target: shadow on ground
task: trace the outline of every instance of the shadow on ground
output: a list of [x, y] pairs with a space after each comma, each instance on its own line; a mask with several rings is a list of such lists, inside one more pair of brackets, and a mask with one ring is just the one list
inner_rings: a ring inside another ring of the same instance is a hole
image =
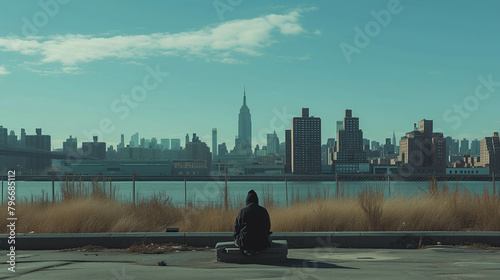
[[342, 266], [341, 266], [329, 263], [314, 261], [305, 259], [289, 258], [285, 261], [287, 262], [279, 263], [260, 263], [264, 265], [275, 266], [285, 267], [296, 268], [302, 267], [305, 268], [312, 268], [310, 269], [316, 268], [325, 269], [323, 268], [336, 269], [360, 269], [358, 268]]

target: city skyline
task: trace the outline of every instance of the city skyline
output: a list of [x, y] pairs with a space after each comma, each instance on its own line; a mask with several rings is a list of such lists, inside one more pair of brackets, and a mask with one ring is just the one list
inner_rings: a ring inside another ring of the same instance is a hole
[[[125, 147], [132, 143], [134, 137], [137, 138], [138, 143], [144, 139], [148, 141], [152, 139], [163, 140], [174, 140], [179, 141], [185, 137], [187, 140], [188, 134], [197, 134], [197, 132], [190, 132], [185, 135], [181, 135], [180, 137], [172, 137], [168, 135], [162, 136], [155, 135], [143, 137], [140, 131], [138, 131], [129, 136], [119, 133], [120, 137], [117, 141], [105, 141], [108, 148], [111, 144], [115, 150], [118, 148], [121, 142], [121, 136], [123, 135], [125, 139]], [[75, 139], [79, 138], [73, 136], [75, 135], [70, 133], [66, 138], [60, 141], [58, 138], [57, 140], [51, 139], [51, 149], [54, 150], [62, 149], [65, 141], [69, 138], [73, 137]], [[211, 128], [212, 134], [208, 135], [203, 135], [201, 138], [202, 142], [206, 142], [208, 144], [213, 148], [213, 130], [218, 128]], [[445, 136], [450, 137], [461, 142], [463, 140], [467, 140], [471, 142], [478, 141], [488, 135], [476, 136], [471, 137], [473, 138], [468, 138], [458, 139], [452, 136], [444, 134]], [[407, 132], [404, 132], [401, 137], [395, 137], [395, 133], [396, 132], [392, 131], [392, 141], [396, 140], [396, 145], [399, 145], [399, 140], [405, 136], [411, 128], [408, 128]], [[17, 131], [10, 128], [3, 126], [1, 123], [0, 125], [9, 131], [7, 132], [11, 134], [13, 130], [18, 139], [21, 139], [21, 134], [17, 133]], [[39, 128], [43, 129], [43, 127], [36, 127], [33, 133], [31, 133], [24, 127], [18, 129], [20, 133], [22, 129], [23, 130], [28, 132], [25, 133], [28, 135], [35, 135], [35, 133]], [[254, 149], [256, 145], [262, 146], [266, 146], [267, 138], [265, 140], [259, 139], [253, 146]], [[84, 138], [78, 142], [81, 145], [82, 142], [92, 142], [96, 135], [92, 135], [91, 139]], [[328, 136], [326, 141], [320, 143], [325, 144], [330, 138], [337, 139], [335, 133], [332, 137]], [[371, 138], [366, 136], [362, 138], [372, 141], [376, 141], [381, 139], [377, 139]], [[218, 144], [226, 143], [226, 145], [231, 145], [231, 142], [222, 141], [217, 141], [217, 145]], [[181, 147], [186, 147], [186, 141], [184, 141], [184, 146], [180, 141]], [[285, 129], [280, 137], [285, 137]], [[52, 137], [53, 137], [50, 133], [43, 133]], [[422, 119], [418, 121], [413, 123], [414, 124], [425, 119]], [[138, 147], [139, 145], [132, 146], [130, 147]], [[236, 134], [235, 138], [238, 138], [238, 134]], [[324, 130], [323, 125], [320, 129]], [[363, 130], [363, 129], [360, 124], [360, 129]], [[389, 139], [389, 137], [385, 137], [384, 139]], [[462, 145], [460, 144], [460, 149], [462, 149]], [[470, 144], [466, 147], [470, 148]], [[271, 132], [276, 134], [276, 131]], [[363, 122], [360, 120], [358, 121], [361, 123]], [[234, 145], [229, 147], [236, 147]], [[334, 123], [338, 126], [337, 122]], [[323, 135], [322, 140], [325, 138]], [[338, 132], [337, 128], [336, 126], [336, 131]], [[279, 143], [284, 143], [283, 141]]]
[[[225, 10], [209, 2], [156, 3], [152, 1], [137, 3], [124, 1], [127, 5], [86, 1], [43, 7], [36, 1], [27, 1], [21, 6], [10, 3], [1, 3], [0, 64], [0, 82], [4, 106], [0, 113], [0, 124], [19, 135], [22, 127], [31, 136], [38, 127], [52, 137], [52, 148], [60, 148], [70, 134], [80, 142], [91, 142], [93, 134], [103, 120], [115, 129], [98, 137], [116, 147], [123, 133], [127, 139], [138, 131], [141, 138], [183, 138], [187, 134], [195, 133], [211, 147], [211, 128], [217, 128], [218, 144], [225, 142], [231, 150], [238, 131], [238, 114], [245, 85], [248, 105], [252, 113], [252, 147], [265, 145], [267, 134], [275, 131], [280, 139], [285, 139], [285, 129], [290, 129], [292, 118], [301, 115], [301, 108], [310, 108], [314, 115], [322, 119], [322, 143], [336, 136], [336, 121], [342, 120], [345, 108], [356, 112], [364, 137], [382, 143], [395, 132], [397, 140], [422, 119], [432, 119], [436, 130], [455, 139], [481, 139], [500, 129], [500, 118], [497, 113], [500, 74], [498, 70], [500, 39], [490, 34], [497, 21], [495, 12], [500, 6], [496, 1], [485, 1], [480, 4], [463, 1], [433, 3], [401, 1], [395, 6], [389, 6], [393, 1], [375, 1], [368, 3], [336, 3], [288, 1], [279, 6], [260, 1], [244, 2]], [[362, 45], [358, 44], [372, 22], [379, 23], [379, 31]], [[143, 87], [147, 92], [131, 103], [124, 102], [123, 95], [138, 94]], [[346, 46], [356, 47], [355, 53], [346, 56]]]

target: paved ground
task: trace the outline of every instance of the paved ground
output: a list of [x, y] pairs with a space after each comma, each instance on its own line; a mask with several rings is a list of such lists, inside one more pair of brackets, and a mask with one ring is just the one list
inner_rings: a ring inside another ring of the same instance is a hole
[[[500, 251], [486, 250], [455, 249], [442, 247], [413, 250], [379, 249], [335, 249], [331, 248], [311, 249], [289, 249], [288, 262], [280, 265], [231, 264], [216, 262], [215, 251], [188, 251], [163, 254], [133, 254], [120, 251], [83, 252], [39, 251], [17, 251], [16, 273], [6, 270], [10, 266], [4, 261], [0, 266], [0, 279], [100, 279], [123, 280], [146, 279], [274, 279], [499, 279], [500, 271]], [[160, 260], [165, 260], [168, 266], [155, 266]], [[5, 260], [7, 252], [2, 251]]]

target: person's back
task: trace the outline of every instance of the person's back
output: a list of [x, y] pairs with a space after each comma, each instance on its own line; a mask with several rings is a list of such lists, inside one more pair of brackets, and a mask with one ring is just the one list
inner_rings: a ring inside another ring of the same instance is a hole
[[243, 250], [252, 251], [260, 251], [269, 247], [270, 243], [269, 237], [270, 233], [270, 220], [269, 215], [266, 209], [258, 205], [258, 198], [256, 192], [252, 190], [247, 193], [246, 206], [240, 210], [234, 226], [234, 236], [236, 244]]

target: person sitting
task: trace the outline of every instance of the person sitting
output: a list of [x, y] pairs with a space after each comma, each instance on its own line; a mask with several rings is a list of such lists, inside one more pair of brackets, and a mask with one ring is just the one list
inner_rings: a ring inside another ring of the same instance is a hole
[[258, 205], [258, 196], [254, 190], [249, 190], [246, 200], [246, 207], [242, 208], [239, 212], [234, 225], [234, 232], [233, 236], [235, 239], [235, 243], [243, 253], [248, 254], [255, 252], [259, 252], [271, 246], [270, 229], [271, 225], [269, 215], [267, 211], [264, 207]]

